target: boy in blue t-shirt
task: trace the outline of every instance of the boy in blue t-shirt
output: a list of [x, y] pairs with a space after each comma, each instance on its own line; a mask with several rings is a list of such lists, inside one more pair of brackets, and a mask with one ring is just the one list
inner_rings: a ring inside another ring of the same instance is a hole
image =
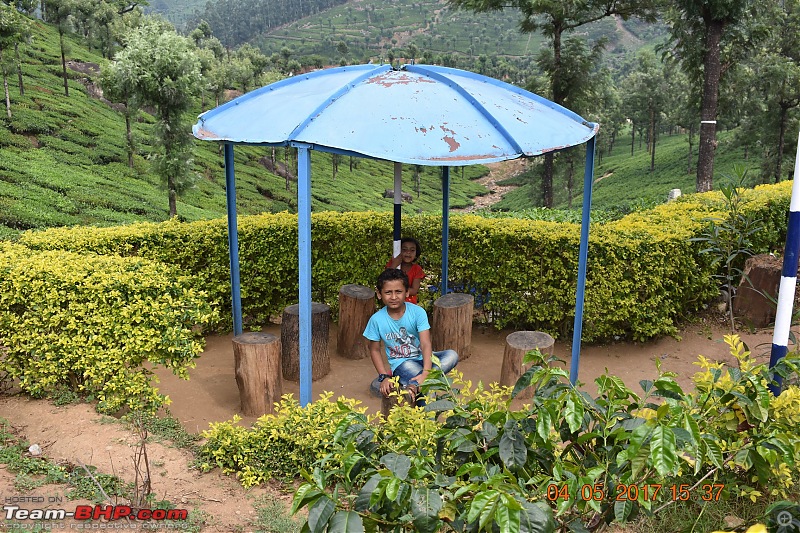
[[[410, 388], [414, 394], [418, 394], [418, 387], [426, 378], [433, 365], [433, 355], [438, 358], [437, 367], [446, 373], [456, 366], [458, 359], [457, 353], [451, 349], [432, 353], [430, 326], [425, 310], [414, 304], [406, 301], [408, 289], [408, 278], [400, 269], [387, 269], [378, 277], [376, 295], [386, 305], [371, 317], [363, 334], [369, 341], [370, 357], [379, 375], [380, 391], [386, 397], [391, 391], [391, 383], [387, 378], [393, 375], [399, 376], [400, 385]], [[391, 370], [387, 373], [380, 348], [381, 341], [385, 344], [385, 351]]]

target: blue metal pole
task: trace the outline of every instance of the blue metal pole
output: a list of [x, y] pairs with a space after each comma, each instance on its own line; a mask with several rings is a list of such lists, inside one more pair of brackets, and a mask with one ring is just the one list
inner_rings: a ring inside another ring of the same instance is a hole
[[226, 185], [226, 199], [228, 230], [229, 257], [232, 301], [233, 325], [234, 335], [239, 335], [243, 333], [242, 319], [241, 296], [238, 244], [238, 235], [234, 163], [234, 152], [232, 143], [224, 143], [224, 158]]
[[[800, 249], [800, 136], [799, 136], [792, 189], [781, 280], [779, 288], [778, 301], [769, 368], [773, 368], [788, 352], [788, 344], [797, 279], [798, 265], [798, 257]], [[776, 375], [774, 384], [770, 385], [770, 389], [775, 396], [780, 395], [782, 388], [782, 378]]]
[[311, 403], [312, 383], [311, 310], [312, 306], [311, 291], [312, 278], [311, 273], [311, 169], [310, 146], [298, 143], [294, 145], [298, 150], [298, 241], [299, 281], [299, 347], [300, 401], [301, 407]]
[[401, 250], [402, 226], [402, 163], [396, 162], [394, 164], [394, 209], [393, 232], [393, 252], [392, 257], [399, 255]]
[[442, 255], [441, 278], [441, 296], [447, 295], [448, 283], [449, 242], [448, 244], [449, 234], [449, 200], [450, 178], [450, 168], [447, 166], [442, 166], [442, 187], [443, 193], [442, 216]]
[[587, 142], [584, 184], [581, 229], [577, 286], [576, 295], [576, 310], [574, 322], [574, 327], [570, 373], [570, 382], [574, 385], [577, 381], [579, 369], [583, 313], [588, 251], [588, 245], [593, 179], [595, 147], [595, 136]]

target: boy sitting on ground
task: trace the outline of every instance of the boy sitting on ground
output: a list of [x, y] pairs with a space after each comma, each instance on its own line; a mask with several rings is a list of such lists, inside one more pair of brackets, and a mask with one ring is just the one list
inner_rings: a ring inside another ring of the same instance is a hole
[[[432, 351], [430, 327], [426, 311], [415, 304], [406, 301], [408, 290], [408, 278], [400, 269], [387, 269], [378, 277], [376, 295], [386, 305], [371, 317], [363, 334], [369, 341], [370, 357], [379, 375], [380, 392], [387, 397], [393, 388], [389, 376], [399, 376], [400, 385], [410, 390], [416, 398], [420, 385], [427, 377], [434, 364], [444, 373], [449, 372], [458, 363], [458, 355], [454, 350]], [[381, 340], [384, 344], [385, 351], [390, 367], [387, 373], [380, 349]]]

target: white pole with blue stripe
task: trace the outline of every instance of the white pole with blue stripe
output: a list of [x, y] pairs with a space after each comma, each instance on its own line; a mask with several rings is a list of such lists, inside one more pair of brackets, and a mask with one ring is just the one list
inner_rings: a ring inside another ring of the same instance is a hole
[[[394, 162], [394, 206], [393, 229], [393, 249], [392, 258], [397, 257], [401, 252], [401, 244], [402, 232], [401, 228], [402, 206], [402, 163]], [[401, 269], [401, 264], [396, 267]]]
[[[793, 311], [793, 304], [797, 280], [798, 262], [798, 252], [800, 248], [800, 136], [799, 134], [791, 197], [781, 282], [779, 287], [777, 311], [769, 367], [773, 368], [788, 352], [788, 343]], [[780, 376], [775, 376], [775, 384], [770, 387], [771, 391], [777, 396], [781, 393], [782, 383]]]

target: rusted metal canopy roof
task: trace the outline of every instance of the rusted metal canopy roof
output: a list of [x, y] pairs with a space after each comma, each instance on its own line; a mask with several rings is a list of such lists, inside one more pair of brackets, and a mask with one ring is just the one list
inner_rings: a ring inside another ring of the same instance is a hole
[[324, 70], [288, 78], [248, 93], [201, 115], [192, 132], [198, 139], [249, 144], [285, 145], [292, 141], [308, 143], [316, 150], [348, 153], [403, 163], [437, 166], [452, 166], [495, 162], [525, 156], [533, 156], [584, 143], [595, 135], [597, 127], [574, 113], [537, 95], [498, 80], [462, 70], [426, 65], [407, 65], [396, 70], [387, 65], [359, 65]]

